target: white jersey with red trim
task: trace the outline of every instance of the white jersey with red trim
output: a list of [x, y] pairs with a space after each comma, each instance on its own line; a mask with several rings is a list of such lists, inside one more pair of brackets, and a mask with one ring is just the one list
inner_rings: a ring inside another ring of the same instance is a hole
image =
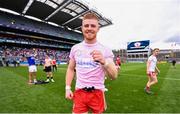
[[148, 62], [150, 62], [148, 71], [155, 72], [156, 64], [157, 64], [157, 60], [156, 56], [152, 55], [148, 58]]

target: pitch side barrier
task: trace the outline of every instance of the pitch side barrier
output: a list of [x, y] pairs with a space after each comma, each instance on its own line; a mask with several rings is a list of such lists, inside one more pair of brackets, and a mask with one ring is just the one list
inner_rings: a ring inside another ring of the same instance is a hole
[[[28, 62], [20, 62], [20, 65], [18, 66], [28, 66]], [[67, 64], [67, 62], [57, 62], [57, 65], [60, 65]], [[39, 63], [41, 62], [36, 62], [36, 65], [38, 66], [42, 66], [44, 65]], [[13, 67], [15, 65], [11, 63], [8, 65]], [[16, 66], [17, 66], [17, 65], [16, 64]]]

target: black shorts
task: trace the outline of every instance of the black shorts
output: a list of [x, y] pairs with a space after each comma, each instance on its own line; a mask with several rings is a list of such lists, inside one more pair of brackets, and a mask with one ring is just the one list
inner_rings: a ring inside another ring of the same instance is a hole
[[172, 64], [174, 67], [176, 63], [174, 62]]
[[45, 66], [45, 67], [44, 71], [47, 72], [52, 72], [51, 66]]
[[58, 67], [55, 65], [53, 65], [53, 67]]

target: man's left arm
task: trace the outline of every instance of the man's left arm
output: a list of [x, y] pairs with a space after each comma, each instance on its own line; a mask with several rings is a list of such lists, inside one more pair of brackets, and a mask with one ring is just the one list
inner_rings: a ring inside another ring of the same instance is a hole
[[160, 73], [160, 71], [157, 66], [155, 67], [157, 72]]
[[107, 74], [110, 78], [114, 80], [115, 79], [116, 79], [118, 75], [118, 71], [112, 59], [105, 59], [105, 60], [104, 64], [102, 64]]

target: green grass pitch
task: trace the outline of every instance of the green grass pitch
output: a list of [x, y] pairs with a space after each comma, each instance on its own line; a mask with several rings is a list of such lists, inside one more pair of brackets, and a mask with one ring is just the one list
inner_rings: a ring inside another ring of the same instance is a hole
[[[144, 88], [147, 81], [146, 70], [146, 65], [142, 63], [130, 63], [126, 64], [123, 64], [119, 75], [117, 79], [113, 81], [109, 80], [106, 80], [105, 84], [108, 90], [109, 91], [105, 92], [107, 105], [108, 107], [105, 113], [159, 113], [180, 113], [180, 65], [177, 65], [176, 69], [172, 68], [170, 64], [158, 64], [158, 66], [161, 71], [160, 75], [158, 77], [158, 84], [152, 87], [152, 91], [156, 93], [153, 95], [148, 95], [144, 92]], [[0, 67], [0, 113], [22, 113], [20, 112], [29, 113], [71, 113], [72, 105], [72, 101], [66, 100], [65, 97], [65, 83], [66, 65], [62, 65], [58, 67], [58, 71], [53, 73], [54, 77], [55, 83], [52, 83], [40, 85], [27, 85], [28, 77], [28, 67], [20, 67], [16, 68], [10, 67]], [[37, 78], [40, 79], [46, 79], [45, 73], [42, 71], [42, 67], [38, 67]], [[73, 84], [74, 87], [74, 81]]]

